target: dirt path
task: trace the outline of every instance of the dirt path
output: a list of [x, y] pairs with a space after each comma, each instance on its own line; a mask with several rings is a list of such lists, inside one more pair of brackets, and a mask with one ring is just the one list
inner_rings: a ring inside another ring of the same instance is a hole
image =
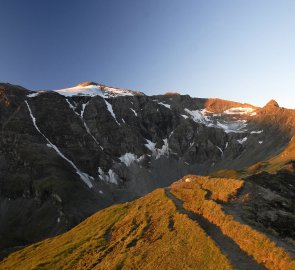
[[173, 201], [176, 207], [178, 212], [185, 214], [192, 220], [197, 221], [201, 228], [207, 233], [220, 249], [222, 252], [228, 259], [236, 270], [261, 270], [266, 269], [265, 267], [260, 265], [251, 257], [247, 253], [240, 249], [240, 248], [232, 239], [227, 236], [223, 234], [219, 227], [212, 223], [202, 216], [193, 212], [186, 210], [183, 206], [183, 202], [177, 198], [167, 189], [165, 189], [165, 194], [166, 192], [167, 197]]

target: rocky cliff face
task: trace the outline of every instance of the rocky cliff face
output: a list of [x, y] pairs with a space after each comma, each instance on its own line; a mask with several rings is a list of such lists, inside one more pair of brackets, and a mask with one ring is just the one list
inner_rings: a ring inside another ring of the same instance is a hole
[[250, 105], [216, 99], [203, 99], [174, 94], [147, 96], [141, 92], [109, 87], [99, 84], [88, 82], [69, 89], [33, 92], [18, 86], [7, 84], [0, 84], [0, 233], [0, 250], [23, 245], [66, 231], [96, 211], [114, 203], [131, 200], [161, 186], [166, 186], [186, 174], [205, 174], [222, 169], [242, 169], [255, 163], [272, 157], [284, 149], [293, 135], [294, 111], [279, 108], [274, 102], [261, 109]]

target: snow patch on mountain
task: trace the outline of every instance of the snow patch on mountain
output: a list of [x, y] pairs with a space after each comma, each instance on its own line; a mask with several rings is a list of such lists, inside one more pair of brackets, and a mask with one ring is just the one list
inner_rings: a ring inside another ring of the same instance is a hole
[[218, 116], [217, 116], [211, 112], [205, 109], [201, 110], [194, 110], [184, 109], [186, 113], [188, 113], [195, 122], [203, 124], [207, 126], [208, 127], [213, 127], [222, 129], [227, 133], [232, 133], [230, 132], [239, 133], [244, 132], [247, 125], [247, 121], [245, 120], [225, 120], [219, 117], [220, 115], [219, 113]]
[[38, 96], [43, 93], [47, 92], [48, 91], [40, 90], [39, 91], [35, 91], [32, 93], [27, 95], [28, 98], [33, 98]]
[[119, 158], [121, 162], [125, 164], [127, 166], [128, 166], [133, 163], [133, 162], [137, 160], [137, 156], [134, 154], [130, 153], [126, 153]]
[[81, 117], [82, 119], [85, 111], [86, 106], [88, 105], [89, 101], [86, 103], [82, 104], [81, 115]]
[[136, 117], [138, 116], [136, 111], [134, 109], [130, 108], [130, 109], [134, 114]]
[[127, 167], [131, 165], [134, 162], [140, 162], [144, 157], [144, 155], [138, 158], [137, 155], [136, 155], [132, 153], [125, 153], [125, 154], [120, 157], [119, 156], [120, 161], [126, 165]]
[[153, 156], [157, 159], [164, 155], [169, 155], [169, 148], [168, 141], [167, 139], [163, 139], [163, 146], [161, 148], [157, 148], [155, 147], [156, 143], [153, 142], [147, 139], [146, 138], [147, 144], [144, 145], [152, 152]]
[[234, 121], [226, 121], [222, 123], [221, 124], [218, 120], [216, 124], [217, 125], [212, 125], [218, 128], [224, 129], [223, 130], [227, 133], [240, 133], [244, 132], [247, 125], [247, 121], [245, 120], [238, 120]]
[[109, 169], [109, 170], [106, 174], [99, 166], [98, 170], [99, 178], [103, 181], [107, 182], [108, 183], [116, 184], [117, 185], [119, 181], [119, 177], [118, 176], [113, 170]]
[[39, 92], [34, 92], [36, 93], [32, 93], [28, 95], [27, 96], [27, 97], [31, 98], [35, 97], [39, 95]]
[[84, 86], [82, 85], [78, 85], [74, 87], [57, 90], [52, 90], [55, 92], [62, 95], [67, 97], [78, 96], [100, 96], [104, 98], [108, 98], [120, 96], [126, 96], [143, 95], [143, 93], [137, 91], [133, 91], [125, 89], [111, 87], [96, 85], [98, 84], [93, 84], [95, 85], [88, 85]]
[[169, 109], [171, 109], [171, 105], [161, 102], [158, 102], [158, 104], [164, 106]]
[[84, 115], [85, 109], [89, 102], [88, 102], [84, 104], [82, 104], [81, 114], [77, 113], [75, 109], [77, 108], [73, 106], [70, 101], [66, 98], [66, 102], [67, 102], [70, 108], [71, 109], [72, 109], [75, 114], [80, 118], [84, 126], [87, 133], [91, 136], [94, 141], [101, 149], [102, 151], [103, 149], [103, 148], [99, 143], [91, 132], [88, 126], [83, 117]]
[[194, 110], [184, 109], [186, 113], [187, 112], [190, 115], [193, 120], [198, 123], [202, 123], [206, 125], [212, 125], [212, 124], [207, 116], [205, 116], [204, 111], [200, 110]]
[[168, 141], [167, 139], [163, 139], [164, 144], [163, 144], [162, 148], [158, 149], [157, 150], [157, 154], [156, 159], [157, 159], [161, 156], [165, 155], [169, 155], [169, 148]]
[[258, 130], [260, 131], [251, 131], [250, 134], [260, 134], [264, 131], [262, 130]]
[[62, 95], [67, 97], [76, 96], [97, 96], [106, 97], [102, 91], [100, 86], [93, 85], [90, 85], [86, 86], [76, 86], [71, 88], [67, 88], [59, 90], [54, 90], [54, 92], [55, 92]]
[[228, 109], [223, 112], [225, 114], [237, 114], [242, 115], [249, 114], [253, 113], [254, 109], [249, 107], [236, 107]]
[[135, 94], [134, 92], [126, 89], [122, 89], [110, 87], [104, 87], [105, 95], [109, 96], [107, 97], [123, 96], [134, 96]]
[[63, 155], [56, 145], [55, 145], [43, 134], [39, 128], [36, 123], [36, 119], [33, 114], [29, 105], [27, 101], [25, 101], [26, 104], [28, 108], [33, 124], [38, 132], [43, 136], [51, 147], [52, 148], [56, 151], [58, 155], [68, 162], [75, 170], [76, 172], [80, 177], [83, 182], [90, 188], [94, 187], [93, 186], [91, 182], [91, 180], [94, 180], [93, 177], [89, 176], [88, 174], [83, 172], [69, 159], [67, 157]]
[[144, 145], [154, 154], [155, 152], [156, 154], [156, 146], [155, 148], [156, 143], [154, 143], [151, 141], [147, 139], [146, 138], [147, 144]]
[[216, 146], [219, 151], [221, 152], [221, 155], [222, 157], [224, 153], [222, 149], [218, 146]]
[[106, 105], [108, 110], [118, 125], [120, 125], [120, 124], [117, 120], [116, 116], [113, 110], [112, 106], [109, 102], [104, 99]]
[[71, 109], [72, 109], [74, 113], [80, 117], [80, 115], [74, 110], [77, 108], [73, 106], [70, 101], [66, 98], [66, 102], [67, 102], [70, 108]]
[[236, 140], [238, 141], [238, 143], [242, 144], [247, 141], [247, 137], [245, 137], [241, 139]]

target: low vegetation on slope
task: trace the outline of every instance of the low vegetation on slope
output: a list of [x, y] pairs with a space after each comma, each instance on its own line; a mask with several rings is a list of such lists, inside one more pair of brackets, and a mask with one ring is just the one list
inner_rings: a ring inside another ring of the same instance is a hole
[[[230, 254], [224, 250], [223, 242], [219, 243], [204, 225], [209, 223], [219, 229], [219, 236], [224, 235], [246, 255], [257, 265], [256, 269], [264, 269], [261, 265], [268, 269], [279, 270], [290, 270], [295, 269], [295, 261], [285, 250], [279, 247], [265, 235], [246, 225], [240, 223], [223, 211], [222, 204], [231, 201], [245, 185], [244, 181], [240, 180], [192, 176], [187, 176], [171, 186], [170, 190], [158, 189], [144, 197], [133, 202], [113, 206], [98, 212], [65, 234], [38, 243], [12, 254], [0, 263], [0, 269], [28, 270], [55, 269], [148, 269], [218, 269], [222, 270], [233, 269], [233, 265], [238, 269], [254, 269], [247, 265], [239, 268], [232, 259], [235, 254]], [[183, 207], [189, 211], [181, 211], [178, 204], [171, 196], [175, 196], [184, 202]], [[206, 220], [204, 224], [189, 213], [194, 214]]]
[[295, 159], [295, 137], [293, 137], [289, 143], [286, 148], [277, 155], [265, 161], [261, 161], [254, 164], [249, 167], [247, 167], [242, 170], [224, 169], [220, 170], [210, 173], [210, 176], [214, 177], [227, 178], [240, 178], [263, 172], [274, 173], [278, 172], [280, 170], [286, 170], [294, 172], [294, 168], [290, 164], [294, 163]]
[[[185, 183], [188, 183], [192, 181], [196, 184], [200, 185], [202, 190], [207, 190], [211, 193], [211, 199], [215, 200], [219, 200], [225, 202], [227, 202], [232, 198], [236, 196], [239, 189], [243, 186], [244, 182], [245, 181], [233, 179], [222, 179], [205, 177], [197, 176], [191, 176], [189, 175], [184, 178]], [[175, 187], [175, 185], [172, 186]]]
[[44, 241], [28, 247], [11, 255], [0, 264], [0, 269], [36, 269], [136, 269], [218, 269], [233, 269], [230, 263], [215, 244], [196, 223], [183, 214], [178, 213], [172, 201], [166, 197], [163, 189], [159, 189], [144, 197], [133, 202], [114, 206], [103, 210], [94, 215], [67, 233]]
[[295, 135], [290, 141], [288, 145], [281, 153], [274, 157], [268, 160], [266, 168], [267, 168], [267, 171], [271, 172], [275, 172], [280, 169], [285, 167], [290, 161], [294, 161], [295, 159]]
[[[185, 177], [184, 179], [175, 183], [171, 187], [171, 192], [180, 199], [184, 201], [184, 207], [189, 210], [202, 215], [211, 222], [219, 226], [222, 232], [234, 240], [240, 247], [243, 250], [254, 258], [258, 262], [264, 265], [268, 269], [278, 270], [279, 269], [286, 270], [295, 269], [295, 261], [285, 250], [279, 247], [266, 236], [247, 225], [242, 224], [235, 220], [232, 216], [227, 214], [223, 211], [222, 206], [213, 200], [215, 198], [225, 202], [237, 194], [239, 188], [243, 186], [243, 181], [226, 179], [210, 179], [206, 177]], [[208, 198], [208, 193], [212, 193], [211, 198]]]

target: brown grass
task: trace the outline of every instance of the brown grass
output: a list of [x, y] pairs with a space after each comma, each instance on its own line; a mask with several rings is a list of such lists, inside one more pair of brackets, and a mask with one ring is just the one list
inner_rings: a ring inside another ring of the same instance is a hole
[[201, 187], [201, 189], [205, 190], [209, 190], [212, 194], [212, 199], [216, 200], [220, 200], [224, 202], [228, 202], [231, 198], [235, 197], [239, 189], [243, 186], [244, 182], [243, 180], [230, 179], [210, 178], [206, 176], [197, 176], [189, 175], [183, 178], [186, 183], [186, 179], [190, 179], [187, 181], [192, 181], [194, 186], [195, 183], [198, 183]]
[[[210, 221], [220, 227], [221, 231], [234, 240], [240, 247], [243, 250], [253, 257], [258, 262], [265, 265], [267, 269], [280, 270], [288, 270], [295, 269], [295, 261], [285, 250], [279, 247], [265, 235], [257, 231], [246, 225], [240, 223], [234, 220], [233, 216], [227, 214], [222, 210], [222, 206], [214, 201], [205, 199], [207, 192], [202, 187], [206, 186], [212, 193], [212, 198], [216, 193], [217, 198], [225, 198], [225, 201], [234, 196], [243, 183], [243, 181], [237, 181], [237, 184], [233, 184], [235, 180], [217, 179], [207, 179], [208, 182], [212, 180], [211, 184], [207, 183], [207, 184], [202, 183], [206, 178], [200, 176], [199, 181], [196, 177], [192, 177], [190, 182], [186, 182], [184, 179], [175, 183], [171, 186], [171, 192], [180, 199], [184, 201], [184, 208], [202, 215]], [[227, 186], [227, 180], [230, 184]]]
[[7, 259], [0, 263], [0, 269], [12, 269], [16, 270], [39, 269], [132, 269], [197, 269], [203, 270], [212, 269], [232, 269], [230, 263], [215, 244], [197, 224], [185, 215], [178, 213], [172, 201], [168, 199], [161, 188], [144, 197], [129, 204], [122, 204], [108, 208], [97, 213], [70, 231], [64, 234], [28, 247], [11, 255]]
[[211, 177], [224, 178], [228, 178], [237, 179], [241, 176], [240, 175], [239, 171], [235, 170], [224, 169], [222, 170], [215, 171], [211, 173], [210, 174]]

